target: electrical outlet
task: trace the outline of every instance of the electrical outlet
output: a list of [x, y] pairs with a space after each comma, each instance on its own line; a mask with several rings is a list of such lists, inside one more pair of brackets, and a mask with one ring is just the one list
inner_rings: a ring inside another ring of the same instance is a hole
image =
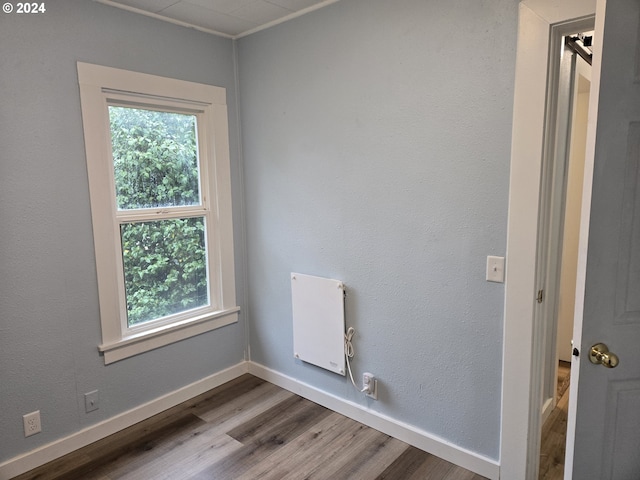
[[363, 388], [365, 395], [374, 399], [377, 400], [377, 379], [375, 379], [374, 375], [370, 373], [363, 373]]
[[84, 394], [85, 404], [85, 412], [88, 413], [95, 410], [99, 409], [99, 403], [98, 390], [95, 390]]
[[40, 411], [38, 410], [22, 416], [23, 418], [24, 432], [26, 438], [30, 436], [41, 432], [41, 426]]

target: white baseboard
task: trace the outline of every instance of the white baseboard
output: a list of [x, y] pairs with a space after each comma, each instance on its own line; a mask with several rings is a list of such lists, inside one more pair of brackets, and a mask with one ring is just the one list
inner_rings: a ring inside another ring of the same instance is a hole
[[7, 480], [115, 433], [242, 375], [247, 372], [391, 436], [492, 480], [499, 480], [499, 465], [496, 461], [467, 450], [428, 433], [408, 424], [403, 423], [354, 403], [343, 399], [253, 362], [243, 362], [198, 381], [68, 436], [11, 459], [0, 464], [0, 480]]
[[462, 448], [410, 425], [403, 423], [354, 403], [343, 399], [318, 389], [312, 386], [253, 362], [249, 362], [248, 367], [249, 373], [301, 396], [357, 421], [441, 458], [492, 480], [499, 480], [499, 464], [494, 460]]
[[8, 460], [0, 464], [0, 480], [7, 480], [92, 443], [137, 423], [225, 383], [248, 372], [248, 365], [245, 361], [174, 391], [108, 419], [26, 453]]
[[544, 403], [542, 409], [541, 419], [541, 423], [543, 426], [545, 422], [555, 407], [555, 398], [553, 397], [549, 397]]

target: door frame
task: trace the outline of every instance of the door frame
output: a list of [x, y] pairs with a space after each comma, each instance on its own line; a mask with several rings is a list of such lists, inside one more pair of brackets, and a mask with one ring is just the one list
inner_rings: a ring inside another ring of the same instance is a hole
[[503, 375], [500, 460], [500, 478], [536, 480], [539, 461], [544, 354], [544, 326], [535, 321], [537, 273], [539, 226], [543, 156], [547, 123], [547, 103], [551, 33], [551, 28], [559, 23], [591, 17], [595, 14], [596, 0], [522, 0], [519, 5], [518, 41], [517, 45], [510, 175], [503, 350]]
[[[556, 405], [557, 376], [558, 368], [557, 339], [561, 273], [569, 160], [573, 112], [574, 93], [573, 76], [578, 73], [563, 72], [561, 51], [567, 51], [563, 44], [564, 36], [594, 29], [594, 16], [552, 24], [550, 32], [544, 140], [539, 201], [539, 216], [537, 246], [536, 292], [543, 292], [542, 299], [534, 306], [534, 325], [539, 325], [543, 332], [534, 331], [533, 344], [542, 349], [540, 353], [543, 363], [542, 369], [533, 372], [542, 372], [543, 380], [541, 391], [542, 417], [539, 423], [543, 423]], [[576, 53], [567, 59], [571, 72], [575, 71]]]

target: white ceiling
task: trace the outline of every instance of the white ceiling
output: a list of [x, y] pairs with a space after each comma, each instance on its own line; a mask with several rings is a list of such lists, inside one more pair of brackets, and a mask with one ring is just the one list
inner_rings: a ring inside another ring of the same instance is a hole
[[238, 38], [288, 20], [333, 3], [339, 0], [94, 0], [101, 3], [124, 9], [181, 25], [188, 26], [210, 33], [231, 38]]

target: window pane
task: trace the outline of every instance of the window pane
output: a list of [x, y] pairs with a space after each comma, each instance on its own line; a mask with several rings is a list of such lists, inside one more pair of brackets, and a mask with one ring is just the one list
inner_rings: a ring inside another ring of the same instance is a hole
[[126, 223], [120, 225], [121, 235], [128, 322], [130, 326], [209, 304], [204, 227], [204, 218], [197, 217], [133, 223]]
[[109, 106], [109, 112], [117, 206], [119, 210], [175, 206], [196, 205], [200, 203], [197, 141], [196, 140], [196, 116], [169, 112], [163, 112], [127, 107]]

